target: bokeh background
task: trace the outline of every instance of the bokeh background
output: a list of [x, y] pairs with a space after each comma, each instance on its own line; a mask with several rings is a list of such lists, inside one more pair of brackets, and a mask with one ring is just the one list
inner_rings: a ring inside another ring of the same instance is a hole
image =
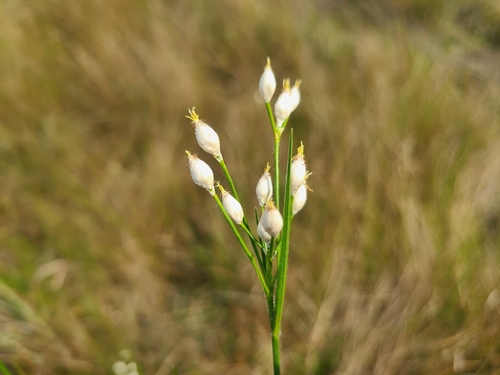
[[272, 160], [272, 136], [264, 106], [258, 101], [257, 86], [268, 55], [278, 78], [303, 78], [302, 102], [290, 120], [297, 141], [304, 141], [313, 191], [304, 210], [294, 219], [282, 340], [282, 359], [286, 374], [500, 374], [500, 110], [500, 3], [495, 0], [325, 0], [307, 1], [225, 0], [218, 1], [140, 0], [2, 0], [0, 8], [0, 361], [13, 374], [110, 374], [120, 351], [128, 349], [141, 374], [254, 374], [271, 374], [271, 347], [266, 305], [254, 272], [210, 196], [190, 180], [184, 149], [196, 152], [213, 166], [217, 178], [223, 178], [214, 160], [197, 147], [186, 110], [192, 106], [219, 133], [224, 154], [248, 214], [257, 203], [253, 190], [266, 162]]

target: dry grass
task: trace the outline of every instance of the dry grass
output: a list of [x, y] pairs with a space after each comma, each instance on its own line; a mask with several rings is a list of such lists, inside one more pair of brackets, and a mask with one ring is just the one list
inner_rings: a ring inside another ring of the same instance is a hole
[[30, 374], [108, 374], [121, 349], [130, 348], [142, 374], [171, 374], [175, 365], [180, 374], [269, 374], [271, 359], [267, 314], [256, 276], [206, 193], [191, 183], [183, 151], [197, 149], [186, 114], [191, 105], [219, 132], [226, 161], [250, 213], [256, 203], [253, 188], [273, 148], [265, 111], [253, 98], [266, 56], [270, 55], [279, 80], [286, 76], [303, 78], [303, 102], [292, 119], [297, 138], [305, 142], [314, 191], [294, 225], [283, 333], [283, 359], [287, 374], [413, 374], [500, 373], [499, 233], [500, 229], [500, 31], [500, 9], [494, 0], [454, 1], [417, 0], [284, 2], [244, 1], [203, 2], [121, 0], [70, 2], [51, 0], [10, 0], [0, 3], [0, 359], [16, 372]]

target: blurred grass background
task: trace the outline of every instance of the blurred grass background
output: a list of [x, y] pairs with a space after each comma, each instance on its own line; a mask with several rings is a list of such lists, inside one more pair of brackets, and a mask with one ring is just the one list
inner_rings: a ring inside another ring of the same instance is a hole
[[101, 1], [3, 0], [0, 11], [0, 360], [15, 374], [109, 374], [120, 350], [129, 349], [143, 374], [193, 374], [269, 374], [271, 369], [270, 334], [265, 302], [252, 269], [207, 193], [191, 182], [183, 149], [198, 153], [215, 168], [217, 178], [223, 178], [212, 159], [198, 150], [186, 113], [192, 105], [220, 135], [223, 153], [249, 214], [256, 203], [254, 187], [272, 151], [271, 131], [263, 105], [255, 100], [258, 81], [268, 55], [278, 78], [303, 78], [302, 103], [289, 122], [306, 148], [314, 193], [294, 222], [282, 340], [285, 374], [407, 374], [500, 373], [500, 232], [500, 6], [497, 0], [398, 0], [234, 1], [118, 0]]

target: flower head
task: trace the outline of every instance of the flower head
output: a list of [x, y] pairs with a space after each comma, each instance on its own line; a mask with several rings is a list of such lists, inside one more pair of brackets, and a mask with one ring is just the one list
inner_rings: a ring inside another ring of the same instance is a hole
[[271, 66], [270, 58], [268, 56], [266, 65], [264, 71], [260, 79], [259, 86], [259, 92], [265, 103], [269, 103], [272, 98], [276, 89], [276, 79]]
[[192, 178], [195, 184], [206, 189], [212, 196], [215, 194], [214, 185], [214, 177], [213, 172], [209, 165], [200, 159], [198, 158], [196, 154], [192, 154], [186, 150], [186, 153], [188, 157], [189, 167]]
[[219, 161], [223, 160], [220, 148], [220, 141], [218, 136], [216, 132], [207, 124], [201, 120], [199, 118], [195, 111], [195, 107], [188, 109], [189, 115], [185, 116], [190, 119], [192, 123], [195, 133], [196, 138], [199, 145], [204, 151], [210, 154]]
[[261, 207], [265, 206], [266, 202], [272, 198], [273, 193], [273, 189], [271, 176], [269, 172], [270, 167], [269, 163], [268, 163], [263, 174], [262, 175], [259, 180], [256, 187], [256, 193], [259, 204]]
[[276, 237], [280, 232], [283, 226], [283, 219], [280, 213], [272, 201], [271, 200], [267, 202], [265, 210], [261, 217], [259, 224], [261, 224], [263, 230], [273, 237]]
[[242, 207], [240, 203], [218, 183], [217, 186], [221, 192], [222, 202], [224, 207], [231, 218], [236, 224], [240, 225], [243, 221], [244, 215]]

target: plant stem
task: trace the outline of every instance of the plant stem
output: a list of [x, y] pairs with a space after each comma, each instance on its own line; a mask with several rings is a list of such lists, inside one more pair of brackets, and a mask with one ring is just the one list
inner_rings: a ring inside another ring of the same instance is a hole
[[234, 197], [234, 198], [240, 202], [235, 186], [231, 177], [228, 169], [223, 159], [219, 161], [219, 163], [228, 182], [229, 183], [230, 189]]
[[290, 231], [292, 216], [293, 197], [291, 195], [291, 180], [290, 176], [292, 156], [293, 134], [293, 128], [290, 132], [290, 137], [287, 161], [287, 170], [285, 184], [284, 209], [283, 219], [284, 223], [279, 248], [277, 259], [277, 268], [276, 291], [274, 309], [274, 323], [272, 327], [274, 374], [277, 375], [280, 373], [279, 350], [279, 339], [281, 331], [281, 323], [283, 311], [288, 262], [288, 258], [290, 241]]
[[275, 132], [274, 141], [274, 176], [273, 181], [274, 185], [273, 190], [274, 188], [274, 197], [275, 205], [278, 210], [280, 210], [280, 202], [279, 179], [279, 153], [280, 139], [280, 135], [276, 133]]

